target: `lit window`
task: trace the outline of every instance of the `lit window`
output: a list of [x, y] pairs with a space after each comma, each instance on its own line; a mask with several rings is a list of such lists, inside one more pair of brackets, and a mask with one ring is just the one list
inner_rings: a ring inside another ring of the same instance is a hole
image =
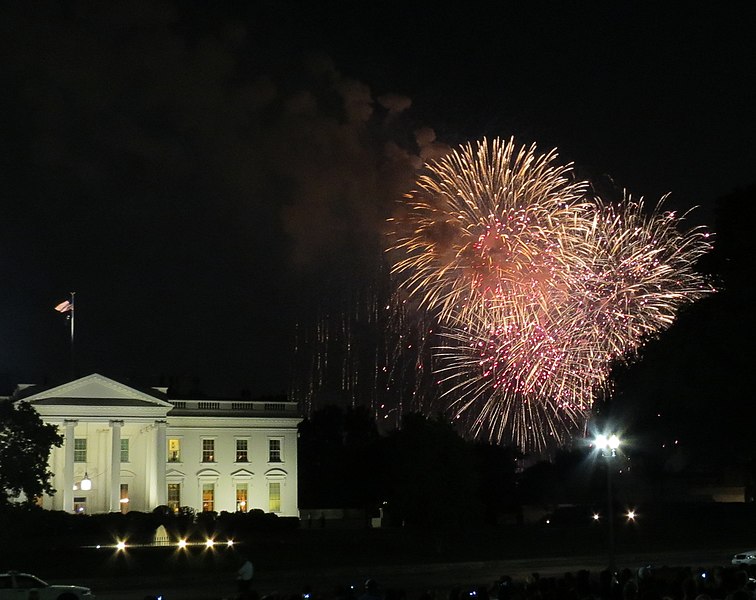
[[181, 483], [169, 483], [167, 487], [167, 504], [171, 510], [175, 513], [177, 513], [180, 507], [181, 503]]
[[74, 462], [81, 462], [85, 463], [87, 460], [87, 438], [74, 438]]
[[74, 512], [77, 514], [82, 514], [86, 513], [86, 497], [74, 497]]
[[239, 512], [248, 512], [248, 483], [239, 483], [236, 487], [236, 510]]
[[236, 462], [248, 462], [248, 439], [236, 439]]
[[129, 463], [129, 439], [120, 439], [120, 461], [123, 463]]
[[269, 439], [269, 462], [282, 462], [282, 448], [280, 439]]
[[280, 512], [281, 508], [280, 482], [269, 482], [269, 512], [274, 513]]
[[175, 438], [168, 439], [168, 462], [181, 462], [180, 440]]
[[129, 486], [125, 483], [120, 483], [120, 509], [121, 513], [126, 514], [129, 510]]
[[212, 483], [205, 483], [202, 487], [202, 512], [210, 512], [214, 510], [214, 497], [215, 485]]
[[214, 451], [214, 439], [202, 439], [202, 462], [215, 462]]

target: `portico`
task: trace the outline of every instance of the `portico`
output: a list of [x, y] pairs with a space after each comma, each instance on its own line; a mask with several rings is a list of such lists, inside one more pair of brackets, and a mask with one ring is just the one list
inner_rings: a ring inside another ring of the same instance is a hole
[[189, 506], [197, 510], [246, 510], [257, 508], [287, 516], [298, 516], [296, 434], [299, 421], [295, 402], [171, 401], [161, 389], [137, 389], [98, 374], [94, 374], [62, 385], [43, 390], [35, 386], [21, 386], [12, 399], [32, 404], [45, 422], [57, 425], [65, 441], [61, 448], [53, 448], [49, 462], [56, 494], [40, 499], [44, 508], [69, 512], [105, 512], [150, 511], [157, 506]]

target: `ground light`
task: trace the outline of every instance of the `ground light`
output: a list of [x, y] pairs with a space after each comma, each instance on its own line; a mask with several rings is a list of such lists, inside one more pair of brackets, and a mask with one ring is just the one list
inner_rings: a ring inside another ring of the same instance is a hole
[[209, 537], [203, 541], [199, 541], [193, 542], [183, 538], [171, 543], [146, 543], [142, 544], [138, 543], [133, 543], [127, 544], [126, 540], [120, 539], [116, 539], [114, 543], [108, 544], [99, 544], [88, 546], [81, 546], [85, 548], [106, 549], [112, 549], [118, 552], [122, 552], [128, 549], [160, 547], [174, 547], [180, 550], [185, 550], [191, 547], [202, 547], [208, 549], [214, 549], [220, 547], [232, 548], [237, 544], [233, 539], [229, 539], [222, 541], [217, 541]]

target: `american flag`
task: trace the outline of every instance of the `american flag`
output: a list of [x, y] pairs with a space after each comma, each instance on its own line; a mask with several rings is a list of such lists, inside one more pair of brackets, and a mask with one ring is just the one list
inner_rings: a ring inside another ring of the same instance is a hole
[[68, 300], [66, 300], [55, 306], [55, 310], [61, 313], [72, 312], [75, 306]]

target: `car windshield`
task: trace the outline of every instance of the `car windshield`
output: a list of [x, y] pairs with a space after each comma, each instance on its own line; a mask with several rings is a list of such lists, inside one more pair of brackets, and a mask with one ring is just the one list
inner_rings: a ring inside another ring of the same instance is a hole
[[35, 576], [18, 574], [20, 575], [16, 575], [16, 584], [18, 588], [28, 589], [31, 588], [38, 588], [47, 587], [47, 583], [36, 577]]

